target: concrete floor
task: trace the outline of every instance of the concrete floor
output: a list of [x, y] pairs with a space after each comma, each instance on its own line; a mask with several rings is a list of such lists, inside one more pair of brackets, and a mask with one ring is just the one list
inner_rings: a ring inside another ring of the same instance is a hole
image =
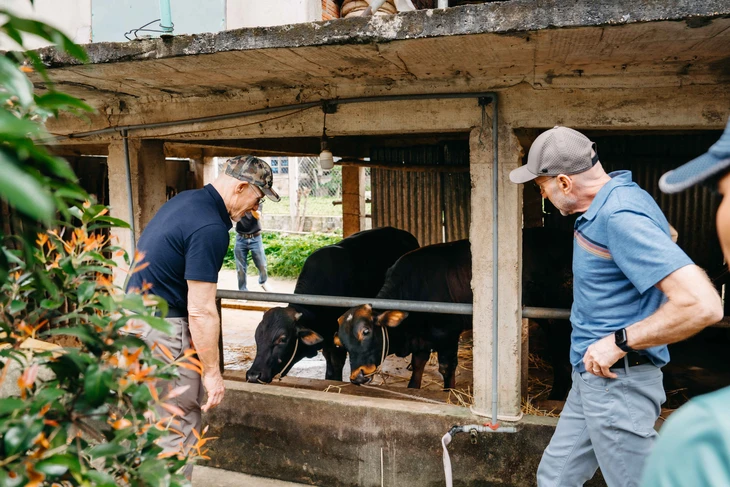
[[226, 470], [201, 466], [196, 466], [193, 471], [193, 478], [192, 483], [193, 487], [290, 487], [304, 485], [304, 484], [292, 483], [274, 479], [259, 477], [253, 477], [248, 475]]

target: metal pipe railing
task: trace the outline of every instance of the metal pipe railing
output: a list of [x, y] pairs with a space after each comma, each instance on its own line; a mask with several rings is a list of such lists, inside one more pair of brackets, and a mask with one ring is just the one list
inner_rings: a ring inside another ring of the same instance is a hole
[[[279, 293], [227, 290], [218, 290], [216, 297], [220, 299], [243, 299], [252, 301], [340, 307], [353, 307], [365, 304], [369, 304], [378, 309], [397, 309], [402, 311], [423, 312], [443, 314], [473, 315], [473, 305], [464, 303], [429, 302], [419, 301], [382, 299], [353, 297]], [[522, 318], [543, 319], [569, 319], [571, 310], [565, 309], [534, 307], [522, 307]]]
[[218, 290], [216, 297], [226, 299], [243, 299], [255, 301], [276, 302], [282, 302], [294, 304], [341, 307], [353, 307], [368, 304], [377, 309], [397, 309], [403, 311], [463, 315], [473, 315], [473, 305], [469, 304], [382, 299], [355, 297], [325, 296], [319, 295], [295, 294], [224, 290]]

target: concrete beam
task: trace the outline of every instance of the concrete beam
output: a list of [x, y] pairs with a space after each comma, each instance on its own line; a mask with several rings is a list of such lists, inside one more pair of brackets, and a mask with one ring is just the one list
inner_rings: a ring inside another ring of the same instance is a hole
[[[585, 130], [594, 129], [619, 130], [673, 130], [722, 129], [730, 115], [730, 92], [725, 85], [704, 86], [688, 85], [679, 87], [661, 88], [543, 89], [523, 83], [499, 92], [505, 122], [516, 128], [546, 128], [562, 124]], [[434, 100], [402, 101], [341, 105], [337, 113], [327, 118], [328, 133], [335, 136], [466, 132], [481, 122], [476, 100]], [[191, 134], [184, 126], [132, 131], [134, 137], [187, 141], [214, 139], [257, 139], [291, 137], [312, 137], [318, 139], [321, 135], [321, 110], [311, 109], [300, 112], [292, 110], [291, 115], [274, 119], [264, 115], [211, 123], [195, 124], [200, 129]], [[187, 119], [193, 112], [199, 117], [257, 108], [235, 100], [220, 100], [211, 95], [208, 99], [166, 103], [164, 111], [156, 104], [144, 107], [124, 119], [123, 123], [156, 122]], [[63, 117], [59, 120], [49, 122], [50, 130], [57, 133], [80, 132], [89, 130], [88, 126], [75, 119]], [[271, 105], [278, 106], [296, 102], [297, 93], [291, 92], [270, 100]], [[444, 92], [462, 91], [455, 80], [451, 86], [442, 88]], [[85, 138], [87, 144], [95, 141], [108, 140], [109, 135]], [[109, 125], [105, 118], [92, 128], [101, 128]], [[420, 87], [421, 91], [440, 91], [429, 85]], [[362, 92], [343, 92], [340, 96], [359, 96]], [[462, 90], [473, 91], [482, 88], [474, 84]], [[79, 143], [75, 140], [58, 143]]]
[[[166, 202], [166, 168], [163, 141], [128, 139], [130, 171], [132, 186], [133, 215], [129, 211], [129, 194], [127, 190], [126, 162], [122, 140], [117, 140], [110, 144], [108, 160], [109, 196], [112, 216], [134, 224], [135, 234], [137, 239], [157, 211]], [[132, 248], [132, 235], [129, 229], [112, 229], [112, 236], [116, 238], [118, 245], [130, 252]], [[121, 285], [126, 275], [117, 272], [114, 277], [117, 284]]]
[[364, 229], [366, 209], [365, 196], [365, 167], [342, 166], [342, 198], [343, 228], [343, 236], [347, 237]]
[[[474, 339], [474, 413], [486, 416], [492, 416], [492, 364], [498, 360], [498, 398], [499, 418], [506, 420], [518, 420], [521, 416], [521, 363], [522, 359], [521, 278], [522, 191], [520, 186], [509, 183], [509, 172], [522, 164], [522, 149], [512, 127], [500, 123], [499, 132], [499, 178], [498, 182], [499, 232], [498, 249], [499, 294], [497, 323], [493, 322], [493, 207], [493, 155], [491, 122], [484, 129], [477, 127], [472, 130], [470, 138], [470, 168], [472, 188], [470, 239], [472, 255], [472, 286], [474, 297], [473, 333]], [[493, 328], [498, 325], [499, 357], [493, 357]]]

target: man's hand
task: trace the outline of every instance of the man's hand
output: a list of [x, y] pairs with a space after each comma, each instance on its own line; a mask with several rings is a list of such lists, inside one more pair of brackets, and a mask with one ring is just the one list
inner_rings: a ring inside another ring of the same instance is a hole
[[225, 392], [224, 382], [219, 370], [215, 369], [210, 371], [203, 376], [203, 384], [208, 396], [206, 404], [201, 407], [202, 411], [205, 412], [217, 406], [223, 399]]
[[622, 351], [615, 343], [614, 333], [607, 336], [590, 345], [585, 354], [583, 360], [586, 371], [600, 377], [609, 378], [617, 378], [618, 375], [610, 371], [610, 367], [625, 356], [626, 352]]

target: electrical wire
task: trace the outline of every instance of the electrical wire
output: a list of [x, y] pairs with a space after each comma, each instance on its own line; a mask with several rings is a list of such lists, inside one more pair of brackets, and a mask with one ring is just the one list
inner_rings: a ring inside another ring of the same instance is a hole
[[[144, 28], [156, 22], [162, 21], [160, 19], [156, 19], [149, 22], [140, 27], [135, 29], [131, 29], [131, 30], [124, 33], [124, 37], [130, 41], [134, 40], [129, 37], [130, 34], [134, 34], [134, 39], [139, 39], [137, 32], [147, 32], [164, 33], [168, 32], [164, 30], [148, 29]], [[172, 23], [172, 27], [174, 30], [174, 23]]]

